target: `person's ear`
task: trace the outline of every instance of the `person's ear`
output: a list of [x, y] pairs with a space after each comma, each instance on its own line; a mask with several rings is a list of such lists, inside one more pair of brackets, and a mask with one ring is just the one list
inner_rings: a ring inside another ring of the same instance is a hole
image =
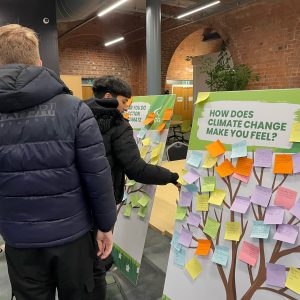
[[105, 92], [104, 98], [113, 98], [111, 94], [108, 92], [106, 94]]

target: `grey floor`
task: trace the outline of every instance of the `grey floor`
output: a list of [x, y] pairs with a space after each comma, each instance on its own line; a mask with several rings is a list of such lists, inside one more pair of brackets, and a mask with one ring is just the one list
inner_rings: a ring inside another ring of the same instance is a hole
[[[134, 286], [116, 270], [108, 273], [107, 278], [108, 287], [106, 300], [156, 300], [161, 299], [167, 266], [170, 247], [170, 238], [163, 236], [158, 232], [150, 228], [148, 230], [140, 272], [139, 280], [137, 286]], [[11, 296], [11, 291], [6, 266], [5, 255], [0, 254], [0, 300], [9, 300]]]

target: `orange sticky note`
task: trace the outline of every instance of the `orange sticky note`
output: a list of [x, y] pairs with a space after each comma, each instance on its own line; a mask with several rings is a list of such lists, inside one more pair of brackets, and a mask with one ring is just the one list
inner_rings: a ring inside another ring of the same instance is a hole
[[155, 117], [155, 113], [154, 112], [150, 112], [152, 113], [149, 113], [145, 121], [144, 122], [145, 125], [149, 125], [149, 124], [153, 123]]
[[274, 168], [273, 172], [275, 173], [273, 174], [293, 174], [293, 162], [292, 155], [290, 154], [276, 154], [275, 157]]
[[217, 167], [216, 168], [216, 172], [221, 176], [219, 177], [224, 177], [229, 176], [234, 173], [234, 167], [228, 159], [226, 159]]
[[164, 127], [165, 129], [166, 124], [165, 123], [161, 123], [157, 128], [158, 133], [159, 132], [163, 131]]
[[225, 153], [226, 150], [224, 146], [220, 141], [221, 140], [218, 140], [206, 146], [206, 148], [208, 151], [211, 157], [216, 157]]
[[246, 176], [246, 177], [250, 176], [252, 170], [253, 164], [253, 159], [245, 157], [239, 157], [237, 161], [236, 167], [235, 169], [235, 173], [240, 174], [238, 175]]
[[198, 239], [198, 246], [195, 252], [196, 255], [200, 255], [205, 256], [209, 254], [211, 246], [211, 241], [209, 240], [200, 239], [199, 241]]
[[166, 109], [163, 116], [163, 121], [169, 121], [172, 117], [173, 113], [173, 109]]
[[132, 103], [132, 98], [128, 99], [127, 103], [127, 107], [131, 107], [130, 106]]
[[123, 116], [126, 120], [127, 119], [129, 118], [129, 115], [130, 114], [127, 113], [123, 114]]

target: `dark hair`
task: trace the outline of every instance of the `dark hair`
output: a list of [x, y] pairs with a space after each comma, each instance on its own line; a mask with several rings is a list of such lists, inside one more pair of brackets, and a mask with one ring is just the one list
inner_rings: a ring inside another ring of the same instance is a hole
[[131, 89], [129, 85], [126, 82], [119, 78], [112, 76], [103, 76], [99, 78], [94, 80], [93, 87], [93, 92], [95, 97], [100, 99], [103, 98], [106, 93], [110, 93], [113, 97], [116, 97], [120, 95], [130, 99], [131, 95]]

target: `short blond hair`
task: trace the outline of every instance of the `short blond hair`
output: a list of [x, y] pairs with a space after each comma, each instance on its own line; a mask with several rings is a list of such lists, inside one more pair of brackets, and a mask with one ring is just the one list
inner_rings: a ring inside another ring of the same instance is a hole
[[39, 65], [40, 61], [39, 48], [39, 41], [36, 33], [32, 29], [15, 24], [8, 24], [10, 25], [0, 26], [0, 64], [4, 65], [7, 64], [20, 64], [35, 65]]

